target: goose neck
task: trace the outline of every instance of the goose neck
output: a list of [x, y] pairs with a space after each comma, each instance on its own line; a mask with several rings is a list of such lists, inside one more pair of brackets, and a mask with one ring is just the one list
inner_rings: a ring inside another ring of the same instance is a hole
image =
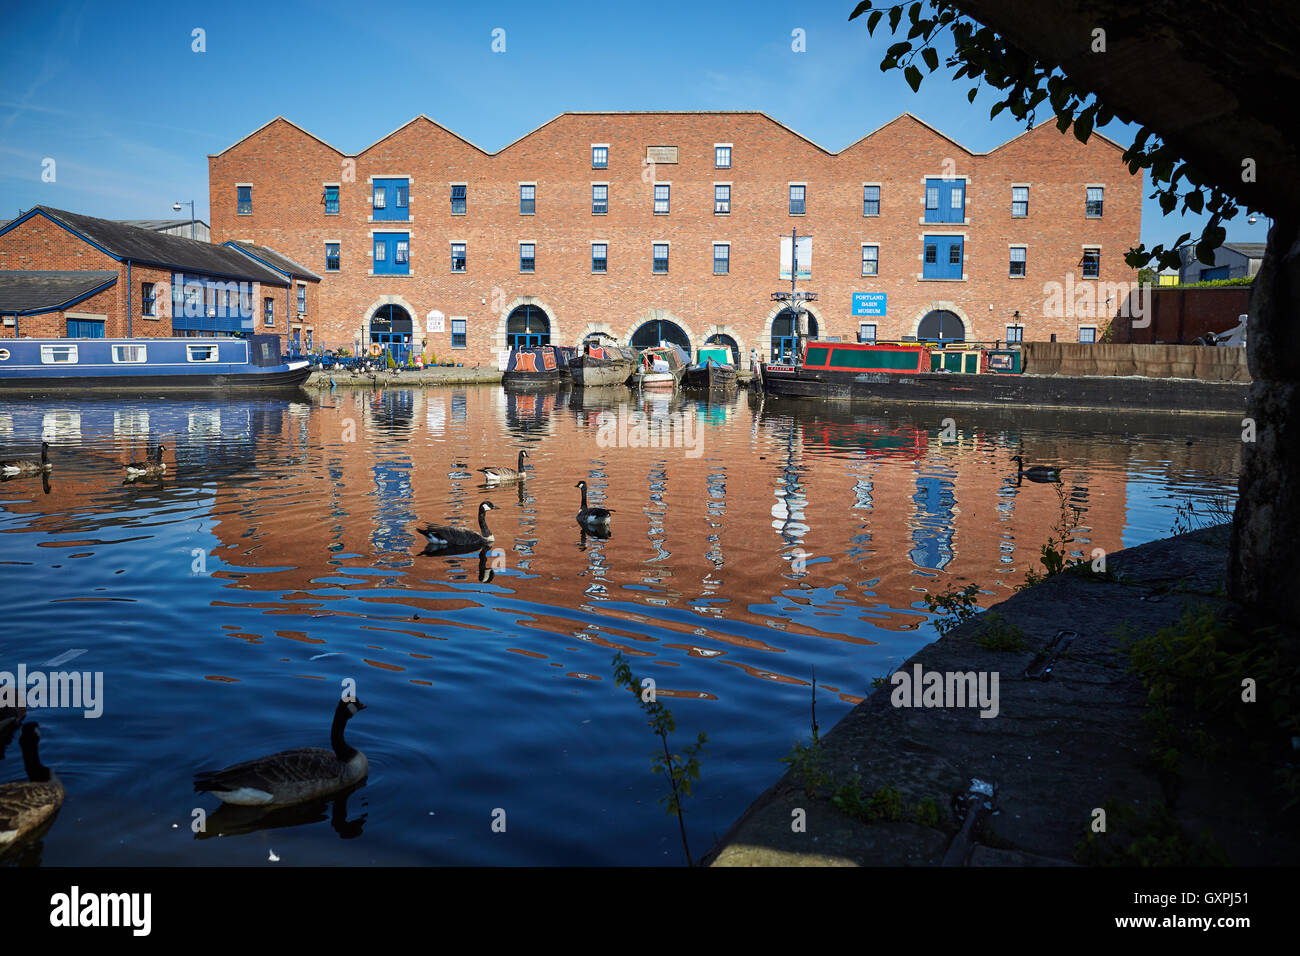
[[337, 758], [343, 762], [349, 760], [358, 752], [344, 740], [344, 731], [349, 715], [345, 706], [341, 705], [336, 711], [331, 730], [331, 746]]

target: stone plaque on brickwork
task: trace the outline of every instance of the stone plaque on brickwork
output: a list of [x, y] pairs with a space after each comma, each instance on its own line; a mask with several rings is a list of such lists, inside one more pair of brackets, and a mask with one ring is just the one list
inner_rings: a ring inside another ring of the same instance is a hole
[[678, 164], [678, 148], [675, 146], [647, 146], [646, 162], [652, 164]]

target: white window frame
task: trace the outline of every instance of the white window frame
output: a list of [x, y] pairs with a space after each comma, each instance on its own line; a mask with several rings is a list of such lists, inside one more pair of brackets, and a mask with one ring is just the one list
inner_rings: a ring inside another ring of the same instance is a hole
[[[214, 363], [219, 362], [220, 358], [219, 344], [214, 343], [186, 345], [186, 356], [187, 362], [194, 363]], [[194, 349], [211, 349], [210, 357], [206, 358], [194, 358]]]
[[[78, 346], [74, 344], [51, 344], [41, 346], [40, 351], [41, 364], [77, 364], [79, 360]], [[55, 358], [56, 350], [66, 355], [61, 359]]]
[[[147, 346], [142, 343], [121, 343], [111, 345], [111, 360], [113, 364], [141, 364], [147, 362]], [[133, 354], [138, 354], [139, 358], [123, 358], [118, 350], [132, 350]]]

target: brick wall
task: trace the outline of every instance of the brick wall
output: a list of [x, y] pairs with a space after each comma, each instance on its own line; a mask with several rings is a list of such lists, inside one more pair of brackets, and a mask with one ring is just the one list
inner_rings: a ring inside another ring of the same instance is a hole
[[[505, 316], [518, 304], [540, 305], [550, 316], [552, 342], [574, 344], [590, 330], [607, 330], [624, 342], [650, 316], [677, 322], [697, 347], [716, 330], [766, 354], [775, 305], [769, 294], [790, 287], [779, 275], [779, 238], [795, 228], [814, 237], [812, 277], [800, 286], [820, 294], [812, 310], [821, 334], [855, 338], [861, 319], [851, 315], [852, 292], [885, 292], [889, 315], [875, 320], [881, 340], [915, 335], [920, 318], [933, 308], [952, 310], [965, 322], [967, 339], [1003, 339], [1018, 310], [1026, 339], [1077, 341], [1079, 325], [1104, 326], [1117, 285], [1135, 278], [1122, 259], [1140, 233], [1141, 182], [1120, 163], [1121, 150], [1098, 136], [1085, 146], [1046, 123], [986, 155], [974, 155], [907, 114], [834, 155], [759, 113], [565, 114], [491, 156], [425, 118], [418, 118], [355, 156], [346, 155], [280, 118], [209, 161], [213, 241], [248, 239], [274, 248], [321, 273], [316, 342], [351, 345], [379, 305], [400, 304], [422, 329], [431, 310], [444, 314], [444, 332], [427, 334], [438, 357], [489, 365], [504, 343]], [[967, 178], [967, 223], [924, 225], [924, 179], [946, 174]], [[935, 233], [965, 234], [964, 280], [921, 281], [922, 236]], [[410, 223], [381, 226], [370, 221], [370, 179], [410, 178]], [[370, 255], [372, 230], [388, 228], [410, 233], [410, 276], [373, 276]], [[1086, 184], [1105, 184], [1105, 216], [1088, 220], [1083, 213]], [[1079, 265], [1084, 243], [1102, 248], [1099, 280], [1082, 280]], [[646, 167], [642, 161], [649, 145], [677, 146], [679, 163]], [[1028, 218], [1011, 218], [1011, 183], [1030, 183]], [[862, 183], [882, 183], [880, 217], [863, 217]], [[787, 207], [790, 182], [807, 183], [807, 214], [791, 217]], [[1026, 278], [1009, 278], [1009, 245], [1028, 247]], [[536, 273], [520, 275], [517, 247], [520, 241], [536, 242]], [[609, 182], [609, 214], [591, 214], [591, 183]], [[731, 244], [731, 273], [713, 276], [713, 242]], [[861, 244], [879, 245], [879, 276], [861, 276]], [[670, 214], [653, 214], [653, 181], [671, 183]], [[713, 214], [713, 185], [731, 183], [731, 215]], [[452, 316], [469, 318], [467, 349], [450, 349]], [[669, 273], [652, 273], [652, 242], [670, 243]], [[235, 183], [252, 182], [253, 214], [237, 215]], [[520, 215], [519, 183], [536, 183], [536, 215]], [[590, 243], [608, 243], [608, 272], [592, 275]], [[468, 185], [467, 215], [451, 215], [450, 184]], [[340, 213], [328, 216], [321, 200], [325, 183], [340, 184]], [[467, 270], [450, 272], [450, 242], [467, 242]], [[325, 242], [341, 241], [342, 268], [325, 274]], [[732, 143], [732, 168], [714, 169], [714, 143]], [[591, 169], [591, 144], [610, 144], [608, 169]], [[1061, 283], [1069, 299], [1049, 294], [1051, 282]]]

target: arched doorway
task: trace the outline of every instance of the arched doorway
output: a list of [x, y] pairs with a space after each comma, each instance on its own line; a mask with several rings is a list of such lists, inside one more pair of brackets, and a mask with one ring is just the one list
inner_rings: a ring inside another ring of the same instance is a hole
[[676, 344], [690, 354], [691, 348], [689, 337], [685, 331], [675, 323], [667, 320], [656, 319], [643, 323], [633, 334], [630, 341], [631, 348], [644, 349], [665, 344]]
[[965, 342], [965, 325], [955, 313], [945, 310], [935, 310], [926, 314], [918, 325], [917, 336], [918, 341], [939, 342]]
[[520, 305], [508, 315], [506, 331], [507, 346], [511, 348], [527, 348], [550, 344], [550, 321], [545, 311], [536, 305]]
[[378, 345], [390, 356], [396, 364], [405, 364], [411, 348], [413, 324], [410, 314], [400, 306], [389, 304], [376, 309], [370, 320], [370, 345]]
[[705, 344], [708, 345], [717, 345], [728, 349], [732, 359], [732, 363], [736, 368], [740, 368], [740, 351], [739, 346], [735, 339], [728, 335], [719, 333], [715, 333], [707, 338]]
[[[796, 347], [796, 336], [795, 313], [789, 309], [784, 309], [773, 319], [771, 334], [771, 361], [777, 363], [793, 361]], [[816, 338], [819, 333], [817, 319], [812, 313], [805, 311], [809, 339]]]

